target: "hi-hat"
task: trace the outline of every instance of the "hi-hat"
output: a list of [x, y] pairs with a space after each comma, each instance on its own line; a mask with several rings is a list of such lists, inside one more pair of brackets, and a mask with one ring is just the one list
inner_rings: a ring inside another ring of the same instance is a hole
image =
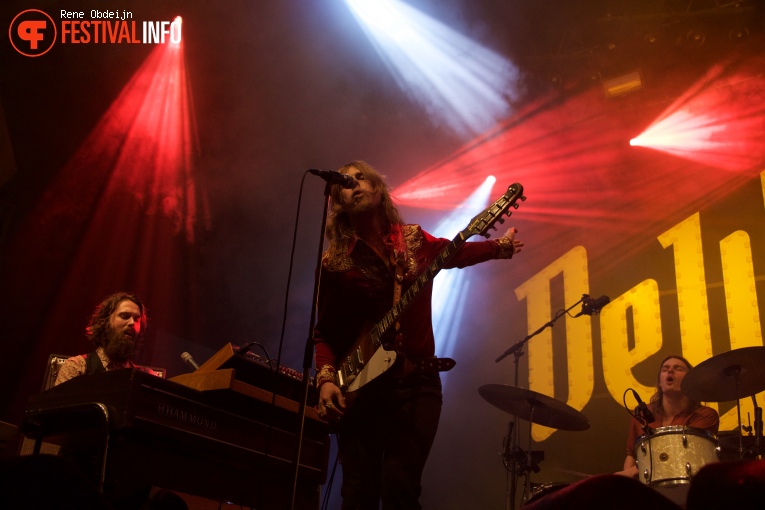
[[746, 347], [729, 351], [707, 359], [689, 371], [683, 379], [681, 384], [683, 392], [691, 398], [698, 401], [725, 402], [747, 397], [765, 390], [765, 347]]
[[496, 384], [488, 384], [480, 387], [479, 392], [485, 400], [502, 410], [520, 418], [541, 425], [561, 430], [580, 431], [588, 429], [590, 425], [585, 415], [564, 403], [555, 399], [533, 391], [511, 386]]

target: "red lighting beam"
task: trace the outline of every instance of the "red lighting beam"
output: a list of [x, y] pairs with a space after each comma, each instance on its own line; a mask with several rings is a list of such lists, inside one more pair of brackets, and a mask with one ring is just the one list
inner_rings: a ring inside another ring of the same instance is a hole
[[[535, 240], [526, 232], [526, 241], [541, 250], [549, 243], [551, 248], [569, 244], [581, 244], [584, 238], [593, 256], [602, 255], [615, 265], [619, 258], [627, 258], [651, 239], [644, 232], [657, 231], [697, 210], [702, 203], [709, 203], [709, 189], [732, 191], [755, 176], [765, 160], [765, 143], [761, 137], [765, 126], [765, 101], [757, 98], [763, 94], [762, 64], [742, 59], [736, 72], [717, 70], [676, 102], [670, 112], [679, 111], [682, 104], [701, 130], [701, 114], [707, 115], [706, 128], [707, 142], [685, 152], [693, 157], [676, 158], [661, 152], [637, 151], [627, 144], [637, 127], [666, 107], [655, 102], [633, 103], [605, 101], [599, 86], [562, 96], [554, 94], [526, 107], [491, 131], [467, 144], [442, 161], [420, 172], [393, 190], [393, 195], [401, 206], [435, 210], [454, 210], [465, 198], [466, 190], [475, 189], [489, 174], [497, 177], [497, 185], [491, 196], [501, 194], [512, 182], [521, 182], [529, 199], [521, 207], [523, 223], [536, 222]], [[667, 115], [676, 126], [688, 122], [689, 117]], [[684, 136], [690, 140], [696, 131], [688, 130]]]
[[[172, 223], [173, 234], [182, 234], [188, 243], [194, 243], [196, 229], [210, 227], [206, 198], [196, 186], [194, 168], [198, 150], [197, 132], [185, 66], [182, 42], [158, 45], [154, 48], [47, 191], [47, 199], [39, 212], [42, 218], [61, 215], [90, 216], [109, 206], [109, 199], [116, 196], [133, 196], [140, 204], [145, 215], [162, 217]], [[84, 192], [83, 186], [92, 192]]]
[[[211, 228], [205, 195], [196, 185], [194, 173], [198, 147], [190, 90], [185, 71], [183, 42], [156, 46], [42, 195], [14, 243], [11, 257], [18, 268], [19, 281], [10, 284], [42, 297], [55, 288], [55, 302], [50, 303], [44, 322], [39, 325], [38, 338], [57, 338], [56, 329], [69, 322], [72, 302], [97, 302], [109, 293], [122, 289], [134, 291], [155, 308], [181, 312], [185, 304], [180, 296], [190, 295], [193, 283], [188, 261], [191, 246], [197, 234]], [[31, 272], [35, 279], [22, 279]]]
[[721, 64], [711, 69], [705, 76], [667, 109], [663, 114], [638, 136], [630, 140], [630, 145], [646, 147], [661, 151], [705, 165], [728, 171], [761, 170], [760, 166], [765, 162], [765, 96], [765, 77], [761, 74], [751, 74], [746, 70], [729, 68]]

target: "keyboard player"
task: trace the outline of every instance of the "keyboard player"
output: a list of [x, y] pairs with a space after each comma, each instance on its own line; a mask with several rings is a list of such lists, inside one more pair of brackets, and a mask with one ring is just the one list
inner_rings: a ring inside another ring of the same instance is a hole
[[[134, 294], [119, 292], [106, 297], [95, 309], [86, 329], [86, 336], [95, 348], [91, 353], [71, 357], [62, 364], [55, 382], [55, 386], [76, 377], [87, 376], [108, 371], [127, 368], [136, 369], [156, 375], [151, 369], [137, 365], [133, 361], [136, 352], [144, 340], [147, 321], [146, 307]], [[101, 444], [96, 444], [87, 436], [75, 436], [62, 445], [60, 455], [70, 459], [88, 476], [97, 480], [99, 475]], [[140, 508], [144, 505], [154, 508], [173, 510], [187, 509], [185, 502], [178, 496], [171, 492], [156, 488], [146, 487], [119, 501], [112, 502], [116, 509], [125, 509]]]

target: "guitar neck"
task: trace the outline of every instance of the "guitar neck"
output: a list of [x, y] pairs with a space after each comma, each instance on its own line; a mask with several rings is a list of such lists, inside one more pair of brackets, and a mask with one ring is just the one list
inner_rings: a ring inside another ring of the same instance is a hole
[[389, 331], [412, 302], [419, 296], [420, 292], [432, 282], [437, 274], [444, 268], [454, 255], [465, 243], [470, 236], [465, 234], [464, 231], [458, 234], [439, 254], [436, 258], [417, 278], [402, 296], [398, 302], [374, 327], [371, 334], [375, 347], [380, 347], [382, 337]]

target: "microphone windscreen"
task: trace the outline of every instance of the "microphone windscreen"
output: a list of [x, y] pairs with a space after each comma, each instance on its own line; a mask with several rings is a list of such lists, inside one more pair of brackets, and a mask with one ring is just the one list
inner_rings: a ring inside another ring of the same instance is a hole
[[195, 370], [197, 370], [200, 368], [193, 358], [188, 352], [183, 352], [180, 357], [184, 362], [185, 363]]

